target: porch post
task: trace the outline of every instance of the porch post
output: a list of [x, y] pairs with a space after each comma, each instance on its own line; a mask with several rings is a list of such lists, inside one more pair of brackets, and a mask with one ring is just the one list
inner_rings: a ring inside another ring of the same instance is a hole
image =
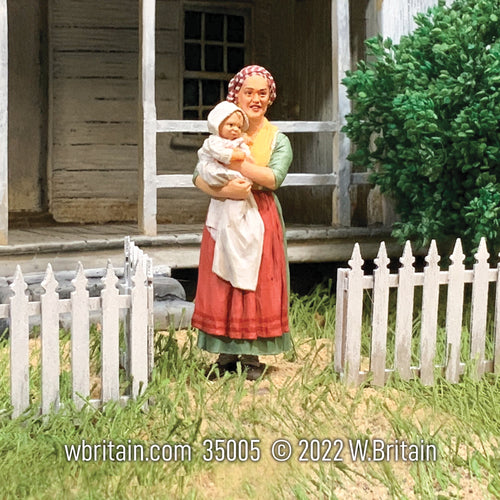
[[0, 0], [0, 244], [5, 245], [8, 240], [8, 33], [7, 10], [7, 0]]
[[332, 225], [351, 226], [351, 205], [349, 188], [351, 179], [351, 164], [346, 158], [350, 151], [350, 142], [346, 135], [339, 130], [345, 125], [345, 116], [350, 110], [350, 104], [345, 87], [341, 83], [346, 70], [350, 69], [351, 58], [350, 49], [349, 8], [349, 0], [332, 0], [331, 8], [332, 22], [332, 55], [333, 59], [332, 70], [332, 82], [334, 95], [333, 118], [338, 124], [338, 132], [334, 135], [333, 154], [333, 169], [337, 176], [337, 183], [334, 189], [333, 198]]
[[139, 110], [138, 116], [139, 136], [138, 140], [139, 152], [138, 215], [139, 228], [142, 233], [149, 236], [155, 236], [157, 232], [156, 220], [157, 210], [156, 161], [156, 127], [157, 123], [155, 101], [155, 16], [156, 0], [139, 0], [139, 7], [139, 94], [138, 98]]

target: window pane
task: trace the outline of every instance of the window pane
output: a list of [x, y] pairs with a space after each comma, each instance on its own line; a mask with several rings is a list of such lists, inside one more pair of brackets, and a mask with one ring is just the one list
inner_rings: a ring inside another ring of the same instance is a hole
[[208, 71], [224, 72], [223, 55], [223, 46], [207, 45], [205, 47], [205, 70]]
[[237, 47], [227, 47], [227, 55], [228, 73], [236, 73], [244, 67], [244, 49]]
[[197, 44], [185, 44], [185, 70], [197, 71], [201, 70], [201, 46]]
[[183, 119], [188, 120], [195, 120], [199, 119], [198, 111], [196, 110], [184, 110], [183, 115]]
[[184, 34], [185, 72], [193, 72], [183, 82], [184, 95], [183, 100], [183, 119], [205, 119], [209, 111], [227, 95], [228, 83], [225, 79], [228, 73], [233, 74], [240, 70], [245, 65], [245, 16], [210, 12], [200, 12], [188, 9], [185, 13]]
[[243, 43], [245, 38], [244, 23], [244, 18], [241, 16], [227, 16], [227, 24], [228, 22], [227, 31], [227, 41], [232, 42]]
[[199, 101], [198, 80], [186, 79], [183, 84], [183, 106], [199, 106]]
[[213, 41], [223, 41], [224, 37], [224, 15], [220, 14], [208, 14], [208, 12], [205, 16], [205, 39]]
[[208, 106], [214, 105], [218, 103], [221, 99], [220, 92], [220, 81], [216, 80], [202, 80], [202, 104]]
[[185, 33], [184, 35], [185, 39], [192, 39], [201, 40], [201, 20], [202, 16], [201, 12], [187, 11], [185, 13]]

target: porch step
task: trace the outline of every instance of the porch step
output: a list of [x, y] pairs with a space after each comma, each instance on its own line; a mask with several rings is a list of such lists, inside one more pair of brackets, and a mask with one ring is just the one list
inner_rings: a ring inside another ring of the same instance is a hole
[[[68, 225], [64, 224], [22, 229], [13, 229], [9, 231], [9, 244], [0, 247], [0, 276], [12, 275], [17, 264], [21, 265], [23, 272], [43, 272], [49, 262], [55, 271], [74, 269], [79, 261], [87, 268], [104, 267], [109, 258], [116, 267], [122, 264], [124, 236], [130, 235], [131, 239], [152, 257], [155, 265], [166, 265], [172, 268], [196, 268], [198, 264], [202, 225], [179, 225], [167, 224], [158, 226], [158, 235], [153, 237], [140, 234], [136, 224], [77, 225]], [[385, 240], [389, 255], [400, 255], [401, 248], [389, 235], [389, 229], [380, 227], [370, 228], [336, 228], [329, 226], [312, 226], [288, 225], [286, 234], [289, 262], [326, 262], [345, 261], [349, 259], [355, 242], [360, 243], [364, 258], [375, 258], [380, 241]]]

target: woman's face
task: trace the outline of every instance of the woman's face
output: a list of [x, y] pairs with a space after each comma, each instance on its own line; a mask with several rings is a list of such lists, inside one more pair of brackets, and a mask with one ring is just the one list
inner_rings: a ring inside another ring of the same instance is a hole
[[237, 96], [236, 103], [247, 115], [250, 120], [264, 117], [270, 103], [270, 95], [268, 82], [264, 77], [257, 75], [252, 75], [245, 80]]

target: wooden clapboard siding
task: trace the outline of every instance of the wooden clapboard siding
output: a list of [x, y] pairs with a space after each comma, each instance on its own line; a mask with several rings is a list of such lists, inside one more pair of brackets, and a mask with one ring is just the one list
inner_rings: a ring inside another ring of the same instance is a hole
[[[107, 193], [110, 198], [123, 199], [124, 201], [137, 202], [135, 197], [136, 193], [137, 176], [135, 170], [125, 170], [117, 168], [116, 170], [95, 170], [89, 169], [88, 171], [80, 170], [74, 171], [63, 169], [53, 173], [55, 188], [59, 190], [64, 198], [80, 198], [104, 197]], [[177, 195], [186, 198], [190, 201], [199, 197], [204, 199], [208, 199], [205, 195], [194, 190], [176, 189], [168, 189], [163, 193], [163, 197], [174, 199]], [[103, 182], [96, 183], [97, 178]], [[179, 199], [179, 204], [183, 201]]]
[[[54, 26], [85, 27], [105, 27], [114, 26], [117, 30], [126, 28], [137, 29], [138, 23], [138, 7], [137, 0], [109, 0], [105, 2], [101, 0], [52, 0], [53, 6], [52, 22]], [[177, 29], [179, 20], [180, 12], [178, 8], [179, 0], [156, 0], [156, 18], [161, 21], [161, 25], [157, 25], [158, 30]]]
[[[116, 79], [130, 79], [137, 83], [137, 54], [124, 52], [92, 52], [60, 52], [55, 59], [54, 63], [53, 74], [53, 78], [90, 78], [111, 80]], [[157, 54], [157, 69], [160, 72], [178, 64], [178, 56], [173, 54]]]
[[57, 168], [54, 169], [54, 174], [59, 171], [72, 172], [82, 171], [84, 173], [89, 170], [96, 171], [124, 171], [131, 170], [136, 171], [135, 160], [137, 153], [136, 145], [118, 144], [77, 144], [75, 145], [54, 145], [54, 153], [58, 159]]
[[[86, 197], [71, 198], [59, 197], [54, 204], [54, 210], [61, 214], [59, 222], [68, 223], [80, 218], [86, 222], [99, 224], [112, 221], [135, 220], [137, 213], [137, 200], [126, 196], [104, 197], [97, 198], [88, 192]], [[170, 190], [159, 191], [158, 206], [158, 223], [176, 223], [180, 220], [184, 223], [189, 224], [193, 223], [200, 224], [204, 222], [208, 205], [208, 197], [193, 190], [188, 191], [184, 189], [181, 193]], [[98, 210], [95, 209], [98, 203]]]
[[[132, 171], [136, 176], [137, 168], [137, 145], [124, 143], [114, 144], [108, 142], [104, 144], [95, 143], [54, 145], [53, 149], [59, 160], [53, 171], [53, 180], [55, 184], [60, 171], [71, 175], [75, 172], [81, 172], [84, 176], [90, 171], [97, 172]], [[162, 163], [158, 171], [162, 173], [185, 173], [186, 165], [191, 173], [196, 163], [196, 155], [179, 152], [177, 161]], [[169, 151], [169, 141], [158, 148], [159, 155], [163, 149]], [[66, 176], [67, 181], [71, 180]]]
[[131, 170], [122, 170], [116, 169], [115, 171], [107, 170], [99, 170], [87, 172], [83, 171], [74, 171], [62, 170], [54, 172], [54, 189], [59, 191], [64, 198], [84, 198], [88, 197], [103, 198], [107, 197], [132, 201], [136, 201], [134, 197], [136, 191], [133, 186], [137, 183], [135, 171]]
[[[137, 124], [138, 66], [138, 4], [136, 0], [87, 1], [67, 0], [53, 0], [51, 13], [52, 83], [51, 209], [56, 220], [61, 221], [104, 222], [108, 220], [136, 220], [137, 202], [138, 128]], [[157, 103], [159, 116], [178, 118], [179, 107], [180, 1], [158, 0], [156, 9], [157, 23], [156, 45]], [[161, 142], [158, 149], [159, 170], [174, 173], [181, 171], [180, 165], [184, 165], [184, 173], [192, 171], [194, 160], [190, 160], [185, 152], [178, 155], [170, 149], [170, 140]], [[175, 161], [180, 157], [184, 162]]]
[[133, 202], [124, 197], [111, 198], [108, 194], [107, 198], [102, 197], [86, 198], [81, 197], [75, 198], [67, 198], [62, 195], [53, 201], [52, 207], [53, 213], [58, 214], [58, 221], [62, 223], [68, 223], [76, 221], [83, 221], [87, 223], [91, 223], [100, 224], [112, 221], [134, 220], [137, 210], [137, 206], [135, 201]]
[[[53, 108], [57, 118], [54, 124], [54, 141], [58, 144], [100, 143], [113, 144], [137, 144], [137, 89], [135, 80], [77, 79], [59, 79], [54, 82], [54, 91]], [[178, 100], [169, 93], [173, 84], [172, 80], [158, 80], [157, 85], [158, 96], [157, 103], [157, 109], [164, 115], [174, 115], [178, 107]]]
[[[394, 42], [398, 43], [401, 37], [415, 29], [416, 25], [414, 21], [414, 17], [417, 13], [427, 11], [427, 9], [437, 4], [437, 0], [408, 0], [404, 2], [400, 0], [373, 0], [376, 1], [376, 8], [378, 12], [379, 21], [378, 25], [380, 30], [384, 37], [391, 37]], [[446, 0], [446, 4], [449, 5], [455, 0]]]
[[[100, 121], [91, 120], [87, 121], [73, 120], [68, 115], [67, 120], [59, 122], [57, 127], [54, 131], [55, 137], [57, 137], [58, 144], [78, 144], [84, 136], [88, 142], [92, 144], [105, 141], [111, 144], [123, 143], [134, 144], [137, 142], [137, 123], [134, 121], [108, 122], [104, 120]], [[57, 169], [57, 165], [53, 166]]]
[[[76, 27], [64, 26], [57, 28], [53, 38], [53, 43], [62, 48], [61, 51], [72, 52], [93, 51], [97, 50], [101, 52], [117, 52], [137, 54], [138, 40], [138, 34], [137, 27], [120, 29], [120, 36], [118, 37], [116, 31], [108, 28], [102, 28]], [[156, 50], [157, 54], [179, 54], [180, 42], [177, 29], [173, 30], [164, 29], [159, 31], [156, 37]]]
[[57, 115], [57, 123], [65, 124], [68, 120], [75, 121], [86, 121], [90, 120], [101, 121], [123, 120], [134, 118], [131, 114], [137, 102], [136, 89], [134, 81], [121, 79], [114, 81], [107, 79], [56, 79], [54, 83], [53, 110]]
[[105, 2], [98, 0], [53, 0], [52, 22], [54, 27], [65, 26], [74, 27], [108, 27], [137, 29], [138, 16], [137, 11], [137, 2], [134, 0], [121, 0], [118, 4], [113, 0]]
[[89, 52], [59, 52], [54, 59], [53, 74], [53, 78], [87, 78], [104, 79], [108, 80], [113, 79], [133, 79], [136, 74], [137, 59], [136, 56], [128, 53], [111, 53]]

